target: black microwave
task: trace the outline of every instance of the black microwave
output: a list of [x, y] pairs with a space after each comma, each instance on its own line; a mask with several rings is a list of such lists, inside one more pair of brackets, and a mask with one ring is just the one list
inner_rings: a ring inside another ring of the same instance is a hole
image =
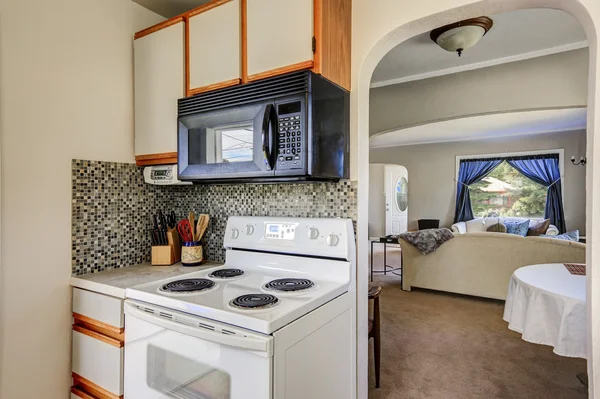
[[218, 90], [178, 100], [178, 176], [180, 180], [198, 183], [235, 183], [239, 182], [260, 183], [315, 181], [336, 181], [349, 177], [349, 92], [324, 78], [309, 71], [300, 71], [259, 81]]

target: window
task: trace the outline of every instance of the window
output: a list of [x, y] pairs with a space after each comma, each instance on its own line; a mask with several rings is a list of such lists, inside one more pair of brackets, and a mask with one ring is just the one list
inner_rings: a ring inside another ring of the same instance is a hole
[[504, 161], [487, 176], [482, 180], [470, 186], [470, 197], [474, 217], [496, 216], [506, 216], [534, 218], [543, 218], [547, 194], [547, 188], [531, 180], [519, 172], [505, 161]]

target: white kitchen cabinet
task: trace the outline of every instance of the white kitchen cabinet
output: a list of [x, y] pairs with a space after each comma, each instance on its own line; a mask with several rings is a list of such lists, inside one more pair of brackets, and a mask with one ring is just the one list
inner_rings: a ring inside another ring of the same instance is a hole
[[228, 0], [210, 3], [206, 6], [197, 8], [188, 14], [189, 34], [189, 96], [199, 93], [241, 83], [242, 74], [241, 67], [242, 47], [241, 28], [241, 0]]
[[287, 72], [294, 70], [312, 68], [314, 55], [312, 44], [314, 33], [314, 18], [313, 14], [314, 0], [247, 0], [246, 16], [247, 62], [248, 80], [255, 80], [267, 76]]
[[118, 396], [123, 395], [123, 371], [124, 351], [122, 343], [107, 337], [99, 337], [98, 334], [84, 328], [78, 328], [74, 327], [72, 339], [72, 370], [77, 376], [82, 377], [112, 394]]
[[182, 17], [156, 26], [136, 34], [134, 42], [134, 82], [135, 126], [135, 153], [137, 165], [143, 165], [173, 163], [177, 163], [177, 100], [185, 96], [186, 92], [185, 53], [185, 23]]
[[73, 288], [73, 313], [93, 319], [101, 323], [118, 328], [124, 327], [124, 319], [123, 302], [121, 299], [77, 288]]
[[107, 398], [117, 399], [122, 397], [124, 390], [123, 384], [124, 358], [124, 316], [123, 299], [73, 287], [72, 363], [73, 386], [71, 390], [71, 396], [82, 399]]

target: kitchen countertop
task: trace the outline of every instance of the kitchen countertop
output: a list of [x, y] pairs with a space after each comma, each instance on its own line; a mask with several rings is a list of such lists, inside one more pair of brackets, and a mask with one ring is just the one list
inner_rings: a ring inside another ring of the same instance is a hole
[[109, 270], [101, 272], [78, 276], [72, 276], [70, 280], [71, 286], [88, 290], [124, 299], [125, 297], [125, 289], [131, 287], [164, 279], [178, 276], [222, 265], [222, 263], [212, 262], [206, 262], [200, 266], [192, 267], [183, 267], [180, 262], [170, 266], [153, 266], [149, 263]]

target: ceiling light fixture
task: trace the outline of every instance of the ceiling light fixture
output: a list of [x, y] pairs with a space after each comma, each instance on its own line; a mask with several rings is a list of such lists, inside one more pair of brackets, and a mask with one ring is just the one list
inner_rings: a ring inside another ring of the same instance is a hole
[[430, 33], [430, 38], [443, 49], [450, 52], [457, 52], [460, 58], [462, 52], [475, 45], [493, 26], [493, 20], [487, 17], [482, 16], [461, 21], [435, 29]]

